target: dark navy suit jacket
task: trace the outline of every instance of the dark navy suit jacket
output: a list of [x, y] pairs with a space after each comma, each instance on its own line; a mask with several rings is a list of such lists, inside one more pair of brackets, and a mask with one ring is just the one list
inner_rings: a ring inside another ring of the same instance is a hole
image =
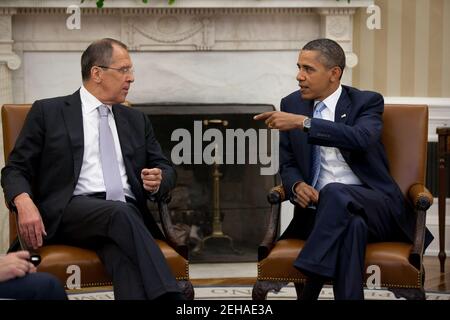
[[[72, 95], [36, 101], [29, 112], [21, 132], [2, 172], [1, 180], [7, 203], [11, 204], [14, 197], [23, 192], [27, 192], [32, 197], [40, 212], [48, 234], [47, 240], [51, 239], [57, 230], [62, 214], [72, 196], [78, 180], [82, 164], [84, 148], [84, 138], [81, 102], [79, 90]], [[154, 134], [151, 123], [146, 115], [139, 111], [123, 105], [118, 104], [112, 106], [128, 181], [135, 196], [138, 207], [143, 214], [144, 221], [155, 239], [163, 237], [147, 207], [146, 200], [152, 196], [143, 188], [140, 174], [142, 169], [156, 167], [161, 168], [163, 178], [160, 188], [156, 196], [165, 194], [175, 185], [176, 173], [171, 163], [164, 156]]]
[[[384, 98], [377, 92], [363, 91], [347, 86], [342, 86], [342, 92], [337, 104], [335, 112], [335, 122], [319, 119], [312, 119], [310, 132], [306, 133], [301, 130], [293, 130], [281, 132], [280, 137], [280, 172], [284, 188], [288, 199], [293, 198], [292, 187], [296, 182], [301, 181], [311, 184], [312, 179], [311, 168], [312, 145], [317, 145], [338, 148], [346, 162], [357, 177], [368, 187], [382, 195], [395, 218], [404, 235], [399, 235], [400, 240], [406, 238], [412, 241], [415, 227], [415, 215], [396, 183], [390, 174], [387, 157], [381, 140], [382, 126], [383, 128], [382, 116], [384, 108]], [[302, 99], [300, 92], [296, 91], [281, 100], [281, 111], [297, 114], [305, 115], [312, 118], [314, 101]], [[426, 243], [431, 241], [429, 234]]]

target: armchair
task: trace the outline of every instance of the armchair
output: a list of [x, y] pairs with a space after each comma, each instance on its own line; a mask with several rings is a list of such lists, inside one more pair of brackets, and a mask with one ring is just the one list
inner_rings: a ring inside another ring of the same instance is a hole
[[[45, 245], [36, 251], [36, 257], [40, 256], [41, 260], [37, 270], [54, 274], [67, 288], [68, 266], [73, 265], [79, 266], [81, 270], [81, 288], [112, 285], [111, 280], [96, 253], [91, 250], [65, 245]], [[156, 240], [171, 269], [187, 299], [194, 299], [194, 294], [193, 287], [189, 279], [188, 248], [186, 244], [180, 242], [174, 233], [168, 210], [168, 203], [171, 199], [167, 198], [158, 202], [158, 206], [163, 232], [165, 236], [165, 240]], [[20, 132], [31, 105], [24, 104], [20, 105], [4, 105], [2, 109], [3, 137], [5, 161], [11, 151]], [[10, 242], [12, 243], [18, 234], [16, 227], [16, 213], [10, 210], [10, 215], [9, 219], [10, 225]]]
[[[371, 265], [376, 265], [380, 267], [381, 275], [381, 286], [390, 290], [398, 297], [404, 297], [408, 299], [425, 299], [423, 258], [426, 210], [430, 207], [433, 201], [433, 195], [424, 187], [426, 168], [427, 142], [428, 130], [428, 106], [402, 105], [385, 105], [385, 110], [383, 116], [384, 124], [382, 139], [390, 164], [391, 174], [398, 184], [404, 195], [414, 205], [416, 216], [415, 243], [392, 242], [372, 243], [367, 244], [365, 262], [366, 268]], [[283, 186], [278, 186], [271, 189], [268, 195], [268, 200], [272, 207], [267, 233], [258, 250], [258, 276], [252, 294], [254, 300], [264, 300], [270, 290], [278, 291], [290, 282], [294, 282], [298, 297], [304, 287], [305, 276], [292, 265], [294, 261], [303, 247], [305, 241], [297, 239], [289, 239], [277, 240], [281, 202], [285, 200]]]

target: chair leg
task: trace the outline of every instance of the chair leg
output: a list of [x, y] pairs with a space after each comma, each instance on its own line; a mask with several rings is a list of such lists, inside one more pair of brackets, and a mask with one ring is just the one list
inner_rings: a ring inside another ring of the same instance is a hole
[[178, 285], [185, 296], [187, 300], [194, 300], [194, 291], [193, 286], [191, 282], [187, 280], [181, 280], [177, 281]]
[[405, 298], [408, 300], [425, 300], [426, 298], [425, 292], [423, 288], [416, 288], [418, 289], [412, 288], [407, 289], [405, 288], [389, 288], [390, 292], [391, 290], [397, 298]]
[[288, 282], [266, 281], [257, 280], [254, 286], [253, 285], [252, 295], [252, 299], [255, 300], [265, 300], [269, 291], [279, 292], [282, 288], [288, 284]]

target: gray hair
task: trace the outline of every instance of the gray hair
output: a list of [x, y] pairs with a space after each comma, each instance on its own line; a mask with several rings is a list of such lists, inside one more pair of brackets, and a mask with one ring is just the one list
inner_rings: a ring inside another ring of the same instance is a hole
[[83, 53], [81, 59], [81, 64], [82, 80], [85, 81], [90, 79], [90, 73], [93, 66], [108, 66], [111, 64], [111, 60], [113, 51], [113, 45], [116, 45], [128, 50], [127, 46], [121, 42], [117, 40], [109, 38], [105, 38], [100, 40], [95, 41], [89, 45], [87, 49]]

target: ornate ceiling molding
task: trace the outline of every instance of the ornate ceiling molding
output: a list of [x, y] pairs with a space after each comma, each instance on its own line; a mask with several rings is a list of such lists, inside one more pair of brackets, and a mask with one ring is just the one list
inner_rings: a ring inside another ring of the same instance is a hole
[[0, 15], [13, 15], [17, 13], [17, 9], [15, 8], [10, 8], [0, 7]]
[[321, 8], [319, 9], [313, 9], [320, 15], [354, 15], [356, 11], [356, 9], [354, 8]]
[[[367, 7], [375, 2], [372, 0], [353, 0], [349, 2], [345, 1], [327, 0], [180, 0], [171, 5], [169, 5], [167, 0], [151, 0], [148, 4], [144, 4], [141, 0], [109, 0], [103, 5], [107, 8], [143, 8], [147, 7], [168, 8], [314, 8], [335, 7], [348, 8]], [[6, 7], [29, 8], [39, 7], [54, 8], [65, 8], [74, 4], [74, 0], [1, 0], [1, 6]], [[80, 6], [84, 8], [96, 8], [95, 0], [87, 0]]]
[[[246, 15], [251, 14], [264, 14], [268, 15], [273, 14], [315, 14], [314, 9], [312, 8], [105, 8], [101, 9], [93, 8], [80, 8], [81, 14], [86, 15], [164, 15], [178, 15], [182, 14], [187, 15], [211, 15], [220, 14], [235, 15], [242, 14]], [[3, 10], [9, 10], [21, 15], [50, 14], [66, 14], [66, 8], [31, 7], [29, 8], [20, 8], [16, 9], [8, 8], [0, 8], [0, 15]]]

